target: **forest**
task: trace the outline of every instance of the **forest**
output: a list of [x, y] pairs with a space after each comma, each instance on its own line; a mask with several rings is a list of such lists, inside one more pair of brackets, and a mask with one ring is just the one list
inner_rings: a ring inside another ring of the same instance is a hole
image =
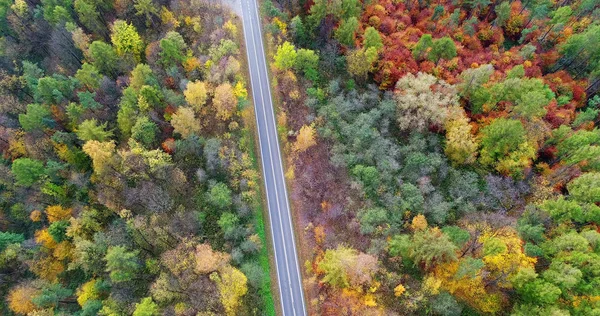
[[600, 2], [593, 0], [363, 0], [265, 0], [262, 10], [278, 110], [279, 135], [283, 144], [305, 282], [306, 302], [312, 315], [600, 315], [600, 131], [597, 127], [600, 102]]
[[241, 50], [243, 40], [240, 19], [222, 4], [198, 0], [159, 1], [145, 0], [5, 0], [0, 5], [0, 315], [139, 315], [275, 315], [262, 210], [259, 169], [254, 152], [254, 113], [248, 101], [245, 56]]

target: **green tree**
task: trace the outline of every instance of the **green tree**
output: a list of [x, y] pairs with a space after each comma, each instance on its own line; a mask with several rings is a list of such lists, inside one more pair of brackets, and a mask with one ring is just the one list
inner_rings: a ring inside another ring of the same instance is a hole
[[166, 68], [181, 64], [184, 60], [186, 56], [187, 45], [181, 35], [175, 31], [171, 31], [166, 34], [164, 38], [160, 41], [159, 45], [161, 49], [159, 54], [160, 58], [160, 63], [162, 63]]
[[115, 50], [111, 45], [101, 41], [95, 41], [90, 44], [88, 51], [92, 61], [92, 63], [101, 73], [115, 77], [117, 73], [118, 67], [117, 67], [119, 59]]
[[219, 182], [211, 187], [210, 191], [208, 194], [208, 200], [211, 205], [220, 209], [225, 209], [231, 206], [232, 200], [232, 191], [228, 188], [226, 184]]
[[22, 128], [26, 131], [31, 131], [36, 129], [40, 129], [51, 126], [54, 122], [51, 117], [51, 113], [49, 109], [45, 106], [37, 103], [27, 104], [27, 112], [24, 114], [19, 114], [19, 122]]
[[356, 32], [358, 29], [359, 23], [357, 17], [352, 17], [348, 19], [343, 21], [342, 21], [338, 27], [335, 32], [335, 36], [338, 41], [342, 44], [349, 47], [354, 47], [355, 38]]
[[363, 37], [363, 46], [367, 49], [371, 48], [375, 48], [376, 50], [380, 50], [383, 46], [383, 44], [381, 36], [377, 30], [373, 27], [367, 27], [365, 30]]
[[99, 124], [96, 119], [89, 119], [91, 120], [86, 120], [79, 125], [77, 129], [76, 133], [79, 139], [83, 141], [95, 140], [101, 142], [108, 141], [113, 135], [112, 131], [106, 131], [107, 126], [107, 122], [103, 123], [104, 124]]
[[132, 280], [137, 274], [140, 267], [137, 256], [139, 251], [128, 251], [126, 247], [122, 246], [112, 246], [109, 247], [105, 256], [106, 266], [106, 271], [110, 273], [111, 280], [116, 283], [121, 282], [126, 282]]
[[600, 203], [600, 172], [591, 172], [589, 173], [585, 173], [569, 183], [567, 186], [570, 196], [579, 201], [590, 203]]
[[8, 246], [12, 244], [19, 244], [23, 242], [25, 240], [23, 234], [18, 233], [4, 232], [0, 231], [0, 253], [2, 253], [6, 248]]
[[76, 72], [75, 78], [89, 89], [94, 90], [99, 88], [102, 77], [98, 71], [92, 64], [84, 63], [81, 68]]
[[147, 148], [151, 148], [154, 144], [156, 140], [156, 135], [158, 134], [159, 130], [158, 126], [148, 118], [145, 116], [138, 118], [135, 124], [132, 128], [131, 132], [132, 134], [132, 138], [141, 143]]
[[113, 24], [111, 28], [111, 40], [116, 50], [117, 55], [121, 56], [125, 56], [130, 54], [136, 61], [139, 61], [144, 48], [143, 42], [140, 36], [134, 26], [124, 21], [120, 20], [116, 20]]
[[457, 56], [457, 52], [456, 47], [454, 41], [449, 37], [447, 36], [442, 38], [434, 40], [432, 44], [431, 49], [428, 54], [428, 59], [431, 61], [436, 62], [441, 59], [449, 60]]
[[136, 15], [141, 16], [145, 16], [146, 20], [146, 26], [150, 27], [152, 25], [153, 17], [158, 16], [158, 6], [154, 4], [152, 0], [134, 0], [134, 7], [136, 11]]
[[133, 316], [160, 316], [161, 314], [159, 310], [159, 306], [155, 303], [154, 302], [151, 297], [146, 297], [141, 300], [140, 303], [136, 303], [135, 305], [135, 309], [133, 313]]
[[429, 50], [433, 45], [433, 39], [431, 35], [432, 34], [423, 34], [415, 46], [412, 52], [413, 56], [414, 59], [419, 61], [425, 59]]
[[480, 131], [481, 143], [480, 160], [482, 164], [495, 167], [499, 171], [505, 173], [518, 175], [525, 168], [529, 166], [536, 153], [535, 149], [528, 143], [526, 132], [521, 121], [510, 119], [498, 118]]
[[274, 57], [274, 65], [280, 70], [287, 70], [293, 67], [296, 63], [297, 53], [295, 49], [294, 45], [286, 41], [281, 45], [278, 46], [277, 51]]
[[40, 179], [45, 173], [44, 166], [43, 162], [36, 160], [28, 158], [19, 158], [14, 160], [12, 164], [12, 172], [15, 176], [16, 184], [19, 185], [28, 187], [32, 185]]

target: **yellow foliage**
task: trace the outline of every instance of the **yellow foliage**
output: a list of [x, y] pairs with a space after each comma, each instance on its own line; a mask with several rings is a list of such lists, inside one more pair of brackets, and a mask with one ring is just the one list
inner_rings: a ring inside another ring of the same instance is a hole
[[207, 101], [208, 93], [208, 89], [206, 83], [199, 81], [193, 81], [188, 84], [184, 93], [185, 98], [188, 103], [199, 113], [202, 108]]
[[487, 243], [494, 241], [502, 243], [505, 247], [500, 248], [500, 251], [487, 255], [482, 258], [487, 270], [492, 274], [488, 278], [498, 279], [498, 286], [506, 288], [511, 288], [511, 283], [507, 280], [515, 275], [521, 268], [533, 268], [536, 258], [526, 256], [523, 252], [522, 242], [515, 230], [509, 227], [506, 227], [494, 232], [488, 230], [483, 232], [478, 241], [483, 244], [485, 249]]
[[234, 87], [234, 95], [238, 98], [247, 99], [248, 95], [247, 89], [246, 89], [244, 84], [242, 81], [238, 81]]
[[237, 26], [229, 20], [223, 25], [223, 29], [227, 31], [232, 37], [236, 37], [237, 35]]
[[370, 294], [365, 294], [364, 301], [365, 306], [372, 307], [376, 307], [377, 305], [376, 300], [375, 302], [375, 297], [374, 295], [369, 293]]
[[197, 69], [200, 69], [202, 65], [201, 64], [197, 58], [193, 57], [187, 57], [183, 63], [183, 66], [186, 72], [191, 72]]
[[47, 256], [40, 259], [31, 262], [31, 270], [42, 279], [52, 282], [56, 281], [58, 275], [64, 271], [65, 267], [61, 261], [57, 260], [52, 256]]
[[295, 144], [295, 150], [298, 152], [303, 152], [312, 146], [316, 144], [315, 136], [315, 132], [314, 125], [306, 125], [302, 126], [297, 137]]
[[241, 299], [248, 291], [247, 284], [247, 278], [242, 272], [235, 268], [228, 265], [224, 267], [220, 273], [220, 277], [216, 276], [213, 276], [219, 289], [222, 303], [225, 308], [227, 315], [236, 315], [237, 309], [240, 305]]
[[469, 120], [464, 112], [464, 110], [460, 109], [445, 123], [447, 143], [446, 143], [445, 152], [452, 161], [457, 164], [469, 164], [475, 161], [478, 145], [475, 137], [471, 132], [472, 127], [469, 123]]
[[73, 248], [74, 248], [71, 242], [65, 240], [61, 242], [54, 248], [53, 255], [56, 259], [60, 260], [71, 259], [73, 252]]
[[79, 305], [83, 307], [88, 300], [92, 300], [100, 298], [99, 297], [95, 287], [96, 285], [97, 279], [93, 279], [83, 284], [77, 291], [77, 301]]
[[413, 231], [422, 230], [426, 229], [428, 225], [427, 221], [424, 215], [420, 214], [419, 214], [412, 219], [411, 228]]
[[321, 244], [324, 242], [325, 238], [325, 234], [324, 227], [320, 225], [314, 227], [314, 232], [315, 240], [317, 244]]
[[38, 210], [34, 210], [30, 215], [30, 217], [31, 221], [36, 222], [37, 222], [41, 221], [42, 217], [42, 213]]
[[33, 287], [26, 285], [19, 285], [10, 290], [7, 300], [8, 300], [9, 308], [15, 313], [24, 315], [29, 313], [35, 311], [36, 305], [32, 303], [31, 299], [39, 294], [39, 290]]
[[47, 229], [43, 229], [35, 232], [35, 241], [43, 247], [49, 249], [54, 249], [57, 245], [53, 238], [49, 233]]
[[286, 35], [287, 31], [287, 24], [276, 17], [275, 16], [272, 20], [272, 23], [280, 30], [283, 35]]
[[441, 286], [442, 282], [441, 280], [436, 278], [433, 276], [429, 276], [424, 279], [422, 286], [422, 289], [427, 293], [431, 295], [435, 295], [439, 294], [439, 290]]
[[195, 259], [196, 259], [195, 271], [201, 274], [204, 274], [216, 271], [220, 269], [229, 262], [229, 255], [225, 253], [218, 252], [213, 250], [210, 245], [206, 244], [201, 244], [196, 247]]
[[172, 11], [168, 10], [165, 6], [162, 6], [160, 14], [162, 24], [172, 24], [174, 28], [178, 28], [180, 24], [175, 17]]
[[63, 208], [62, 206], [58, 205], [54, 205], [52, 206], [48, 206], [46, 209], [46, 214], [48, 219], [51, 223], [63, 220], [65, 220], [69, 219], [72, 215], [72, 209], [68, 208]]
[[394, 288], [394, 294], [396, 297], [400, 297], [406, 290], [404, 286], [401, 284], [400, 284]]
[[82, 149], [92, 160], [93, 168], [96, 174], [100, 174], [102, 173], [110, 158], [114, 155], [114, 151], [116, 146], [113, 141], [107, 142], [99, 142], [94, 140], [90, 140], [85, 143]]

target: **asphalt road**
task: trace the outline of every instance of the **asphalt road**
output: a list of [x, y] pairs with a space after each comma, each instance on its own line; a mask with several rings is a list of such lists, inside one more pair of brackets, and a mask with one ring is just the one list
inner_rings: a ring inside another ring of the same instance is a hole
[[258, 8], [257, 0], [241, 0], [241, 8], [246, 47], [250, 73], [252, 93], [255, 109], [259, 139], [263, 174], [265, 184], [271, 232], [273, 243], [281, 306], [284, 316], [302, 316], [307, 315], [305, 304], [299, 264], [294, 237], [292, 221], [284, 175], [269, 81]]

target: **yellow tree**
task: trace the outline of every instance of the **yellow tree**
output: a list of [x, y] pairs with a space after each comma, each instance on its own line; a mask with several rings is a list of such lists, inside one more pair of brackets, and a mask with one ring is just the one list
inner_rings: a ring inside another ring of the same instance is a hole
[[33, 298], [39, 294], [39, 290], [29, 285], [18, 285], [10, 290], [7, 300], [8, 300], [9, 307], [14, 313], [25, 315], [36, 310], [36, 305], [32, 302], [32, 298]]
[[247, 283], [247, 277], [239, 270], [229, 265], [227, 265], [221, 269], [219, 274], [215, 273], [211, 274], [211, 279], [215, 281], [219, 289], [222, 303], [226, 311], [227, 315], [236, 315], [242, 297], [248, 292]]
[[62, 206], [58, 205], [54, 205], [52, 206], [48, 206], [46, 209], [46, 214], [48, 219], [50, 223], [52, 223], [63, 220], [68, 220], [72, 215], [72, 209], [68, 208], [63, 208]]
[[294, 147], [297, 152], [303, 152], [312, 146], [316, 144], [315, 136], [315, 132], [314, 125], [313, 124], [309, 125], [305, 125], [301, 127], [296, 140]]
[[470, 164], [475, 161], [478, 145], [475, 137], [471, 132], [472, 127], [462, 108], [456, 107], [452, 109], [448, 119], [445, 124], [446, 134], [446, 138], [445, 153], [455, 164]]
[[194, 134], [199, 133], [200, 129], [200, 123], [196, 118], [194, 112], [191, 108], [187, 107], [180, 107], [177, 112], [172, 115], [171, 124], [174, 128], [174, 132], [181, 134], [184, 139]]
[[198, 112], [200, 112], [202, 108], [205, 104], [207, 100], [208, 94], [208, 89], [206, 83], [199, 81], [189, 82], [184, 93], [185, 98], [188, 103]]
[[201, 244], [196, 247], [195, 257], [196, 261], [195, 270], [197, 273], [204, 274], [216, 271], [228, 264], [230, 257], [228, 254], [219, 252], [213, 250], [209, 244]]
[[113, 141], [107, 142], [101, 142], [94, 140], [90, 140], [85, 143], [82, 149], [92, 160], [92, 162], [95, 173], [100, 174], [102, 173], [108, 164], [108, 163], [113, 156], [116, 145]]
[[237, 99], [235, 96], [234, 91], [232, 87], [229, 83], [224, 83], [216, 87], [215, 90], [213, 104], [217, 113], [217, 117], [222, 120], [228, 120], [233, 114], [237, 105]]

